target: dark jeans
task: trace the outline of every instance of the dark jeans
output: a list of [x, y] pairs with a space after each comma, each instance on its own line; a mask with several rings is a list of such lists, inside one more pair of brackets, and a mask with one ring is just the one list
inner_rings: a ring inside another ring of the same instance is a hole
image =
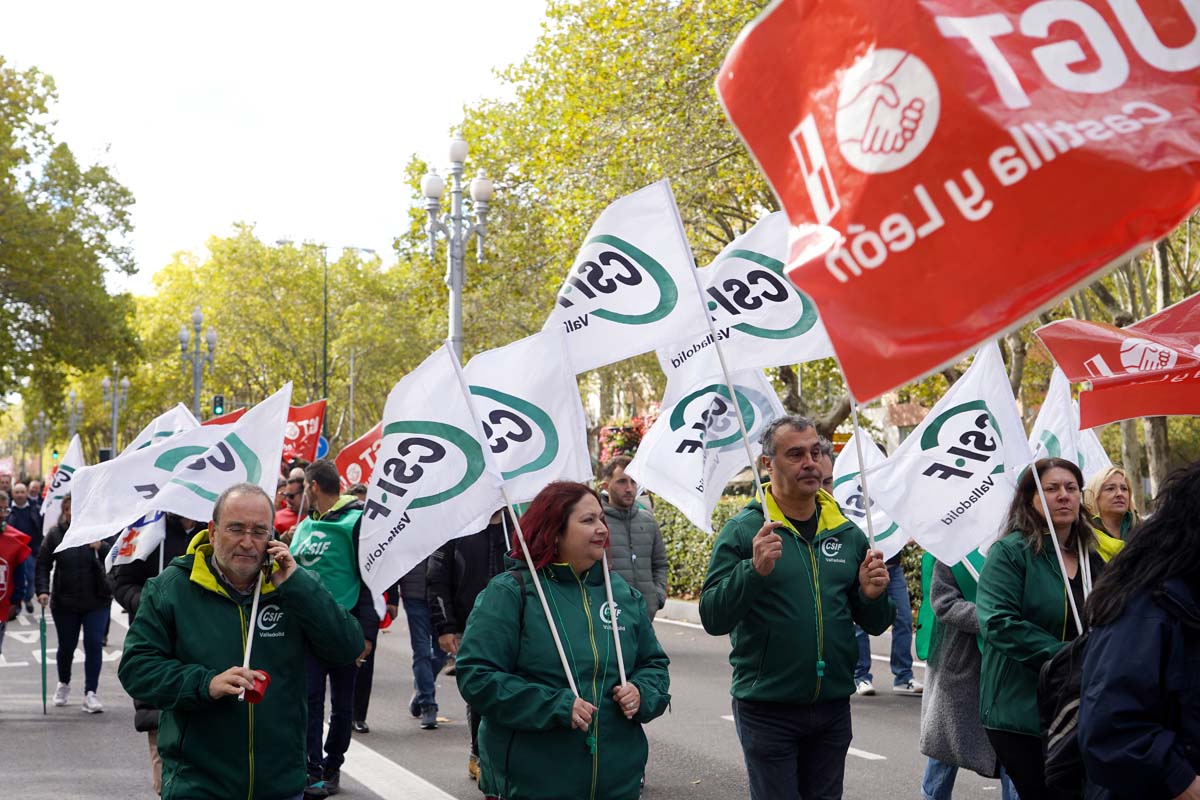
[[59, 683], [70, 684], [74, 653], [78, 642], [81, 628], [83, 632], [85, 659], [85, 693], [97, 691], [103, 656], [102, 646], [110, 614], [109, 606], [84, 613], [51, 608], [58, 637], [56, 660]]
[[358, 672], [355, 680], [354, 699], [354, 711], [353, 716], [355, 721], [366, 722], [373, 681], [373, 674], [375, 651], [373, 647], [371, 652], [363, 662], [362, 666], [358, 668]]
[[[334, 667], [326, 667], [310, 653], [306, 653], [308, 704], [307, 737], [307, 759], [310, 774], [315, 774], [323, 768], [329, 771], [340, 769], [350, 742], [355, 680], [358, 668], [355, 663]], [[326, 681], [329, 685], [331, 711], [328, 734], [325, 739], [323, 759], [321, 735], [324, 716]]]
[[[889, 574], [888, 595], [897, 609], [892, 629], [890, 664], [894, 677], [894, 685], [901, 686], [913, 680], [913, 657], [912, 653], [913, 621], [910, 601], [902, 564], [887, 566]], [[856, 625], [855, 629], [859, 651], [859, 657], [855, 671], [855, 681], [872, 680], [871, 667], [870, 636]]]
[[412, 667], [416, 692], [416, 702], [418, 706], [433, 706], [436, 710], [436, 677], [446, 662], [447, 654], [441, 650], [433, 636], [432, 624], [428, 605], [425, 600], [410, 598], [402, 598], [410, 635], [413, 663]]
[[851, 711], [848, 699], [810, 705], [742, 701], [734, 698], [732, 704], [735, 723], [744, 754], [749, 779], [751, 800], [838, 800], [842, 797], [846, 756], [852, 738]]
[[1049, 788], [1045, 784], [1043, 751], [1041, 738], [1037, 736], [990, 729], [984, 729], [1002, 766], [1009, 776], [1021, 800], [1069, 800], [1073, 795]]

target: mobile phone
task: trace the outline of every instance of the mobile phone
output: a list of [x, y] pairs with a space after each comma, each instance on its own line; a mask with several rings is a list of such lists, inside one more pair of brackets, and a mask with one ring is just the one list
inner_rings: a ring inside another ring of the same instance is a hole
[[[274, 559], [269, 550], [270, 549], [264, 551], [264, 555], [261, 568], [265, 577], [270, 577], [271, 570]], [[276, 541], [278, 537], [276, 532], [272, 529], [271, 537], [268, 541], [268, 545], [272, 542]]]

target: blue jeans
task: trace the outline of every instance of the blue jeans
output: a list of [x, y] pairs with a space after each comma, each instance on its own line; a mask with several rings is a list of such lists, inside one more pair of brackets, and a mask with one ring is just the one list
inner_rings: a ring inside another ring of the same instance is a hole
[[434, 638], [429, 607], [425, 600], [413, 598], [403, 598], [403, 604], [407, 620], [413, 657], [412, 667], [416, 692], [415, 704], [422, 707], [431, 706], [436, 710], [436, 677], [446, 663], [447, 655], [438, 645]]
[[56, 664], [59, 682], [69, 684], [71, 680], [72, 664], [81, 629], [83, 633], [85, 658], [85, 693], [97, 691], [103, 659], [102, 646], [109, 620], [110, 608], [106, 607], [83, 613], [52, 608], [52, 614], [58, 637]]
[[744, 701], [733, 698], [733, 713], [747, 768], [751, 800], [775, 800], [800, 797], [804, 800], [839, 800], [842, 796], [846, 756], [852, 738], [851, 713], [849, 699], [809, 705]]
[[[929, 757], [922, 782], [922, 794], [923, 800], [951, 800], [953, 788], [958, 770], [957, 766]], [[1002, 800], [1019, 800], [1017, 793], [1005, 771], [1001, 767], [1000, 776], [1002, 795]]]
[[[306, 739], [308, 770], [310, 774], [340, 769], [350, 742], [354, 695], [354, 686], [358, 668], [354, 662], [336, 667], [328, 667], [310, 653], [306, 653], [308, 708]], [[322, 757], [322, 731], [324, 716], [326, 681], [329, 685], [331, 713], [328, 732], [324, 744], [324, 757]]]
[[[894, 685], [901, 686], [913, 680], [913, 666], [912, 645], [913, 623], [910, 601], [902, 565], [887, 566], [889, 574], [888, 595], [897, 609], [893, 625], [890, 662], [894, 678]], [[858, 644], [859, 656], [855, 671], [855, 681], [872, 681], [871, 666], [870, 636], [856, 625], [855, 629]]]

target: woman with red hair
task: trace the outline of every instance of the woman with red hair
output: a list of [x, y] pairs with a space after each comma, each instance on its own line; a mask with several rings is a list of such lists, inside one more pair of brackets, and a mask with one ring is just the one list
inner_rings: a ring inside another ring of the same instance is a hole
[[[582, 483], [555, 482], [542, 489], [521, 518], [521, 529], [545, 595], [551, 618], [546, 616], [520, 549], [514, 549], [509, 570], [494, 577], [477, 600], [461, 642], [457, 663], [457, 682], [465, 701], [480, 713], [480, 787], [486, 796], [515, 800], [533, 800], [570, 797], [603, 800], [636, 800], [649, 751], [642, 725], [662, 714], [670, 701], [668, 659], [655, 637], [642, 596], [614, 572], [611, 576], [614, 610], [608, 605], [601, 561], [608, 543], [608, 531], [598, 494]], [[548, 625], [557, 629], [579, 696], [572, 693]], [[628, 683], [621, 686], [612, 629], [615, 619]]]

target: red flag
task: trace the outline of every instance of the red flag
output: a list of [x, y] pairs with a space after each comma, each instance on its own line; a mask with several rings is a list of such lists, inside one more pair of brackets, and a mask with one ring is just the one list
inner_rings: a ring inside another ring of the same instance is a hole
[[309, 462], [316, 460], [318, 443], [323, 424], [327, 401], [323, 399], [298, 407], [290, 407], [286, 426], [282, 460], [287, 461], [293, 458], [299, 458]]
[[1050, 351], [1068, 379], [1074, 382], [1090, 382], [1091, 388], [1080, 394], [1081, 427], [1089, 428], [1124, 419], [1145, 416], [1200, 414], [1200, 299], [1200, 295], [1194, 295], [1163, 311], [1125, 328], [1079, 320], [1061, 320], [1038, 329], [1036, 333]]
[[953, 361], [1174, 228], [1200, 201], [1200, 38], [1194, 5], [1171, 0], [1005, 3], [983, 0], [779, 0], [743, 31], [726, 58], [716, 83], [720, 99], [789, 215], [794, 230], [788, 276], [816, 302], [854, 397], [864, 401]]
[[382, 422], [363, 435], [349, 444], [339, 452], [334, 461], [342, 481], [342, 490], [344, 491], [354, 484], [364, 482], [372, 473], [382, 435]]
[[245, 414], [248, 409], [243, 407], [219, 416], [213, 417], [201, 423], [203, 425], [217, 425], [230, 424], [237, 421], [241, 416]]

